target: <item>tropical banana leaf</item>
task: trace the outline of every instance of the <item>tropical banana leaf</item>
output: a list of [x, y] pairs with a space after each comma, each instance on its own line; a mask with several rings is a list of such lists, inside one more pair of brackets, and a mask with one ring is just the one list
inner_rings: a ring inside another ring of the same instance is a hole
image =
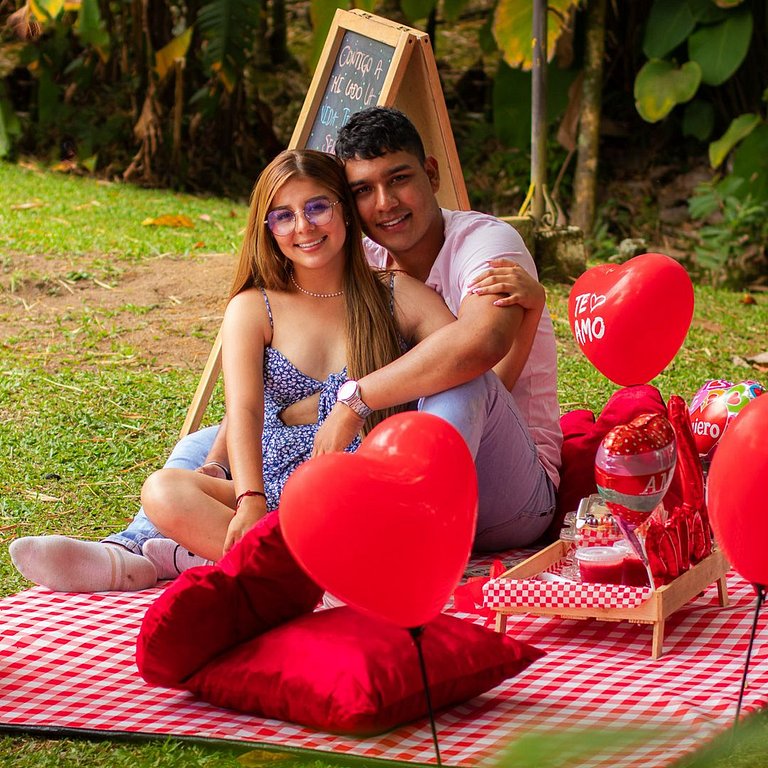
[[197, 19], [197, 25], [201, 35], [206, 43], [204, 47], [204, 65], [210, 72], [215, 74], [227, 92], [232, 92], [241, 76], [254, 41], [256, 37], [255, 33], [258, 26], [261, 3], [256, 0], [213, 0], [200, 9]]
[[60, 14], [64, 7], [64, 0], [29, 0], [29, 5], [34, 15], [38, 21], [43, 22], [55, 19]]
[[437, 0], [400, 0], [400, 6], [407, 19], [412, 23], [427, 18], [437, 4]]
[[11, 103], [4, 94], [0, 94], [0, 158], [6, 157], [9, 153], [13, 145], [14, 138], [19, 135], [21, 129], [18, 119]]
[[[312, 62], [313, 69], [320, 57], [325, 41], [337, 8], [346, 9], [350, 6], [345, 0], [310, 0], [310, 16], [314, 33], [312, 53]], [[363, 3], [359, 6], [364, 10], [372, 10], [369, 8], [363, 8]]]
[[193, 27], [190, 26], [155, 53], [155, 71], [161, 81], [174, 65], [174, 61], [179, 58], [184, 58], [188, 52], [192, 37]]
[[101, 17], [98, 0], [81, 0], [80, 6], [75, 25], [76, 32], [83, 43], [94, 48], [103, 62], [109, 61], [111, 41], [104, 22]]
[[[533, 2], [529, 0], [499, 0], [493, 19], [493, 34], [505, 61], [511, 68], [519, 67], [526, 71], [532, 68], [533, 35]], [[569, 17], [570, 9], [578, 5], [579, 0], [550, 0], [547, 4], [548, 15], [547, 32], [547, 50], [549, 60], [554, 55], [555, 43]]]

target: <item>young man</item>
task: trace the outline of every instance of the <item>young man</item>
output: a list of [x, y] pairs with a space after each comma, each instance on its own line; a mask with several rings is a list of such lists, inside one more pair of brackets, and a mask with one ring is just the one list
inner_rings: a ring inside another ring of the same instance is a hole
[[[475, 457], [479, 485], [480, 501], [475, 550], [495, 550], [530, 544], [545, 532], [553, 513], [559, 474], [561, 441], [557, 395], [556, 348], [551, 320], [543, 304], [540, 317], [518, 305], [496, 306], [497, 293], [484, 293], [489, 265], [505, 258], [535, 277], [535, 266], [519, 234], [507, 224], [487, 214], [443, 210], [438, 206], [439, 170], [435, 159], [425, 155], [420, 136], [406, 116], [395, 109], [376, 107], [354, 114], [338, 134], [335, 152], [342, 159], [368, 239], [365, 249], [373, 266], [400, 269], [434, 287], [457, 317], [456, 322], [439, 330], [395, 362], [361, 379], [353, 395], [365, 406], [375, 409], [429, 394], [419, 402], [419, 408], [446, 418], [461, 432]], [[337, 404], [315, 438], [315, 453], [342, 449], [360, 429], [360, 415], [342, 402]]]
[[[400, 269], [432, 286], [442, 296], [458, 321], [437, 332], [392, 364], [344, 387], [339, 401], [317, 435], [314, 454], [344, 449], [359, 430], [368, 408], [376, 409], [421, 398], [418, 408], [445, 418], [462, 433], [476, 461], [480, 500], [475, 549], [488, 551], [528, 545], [544, 534], [554, 511], [561, 446], [554, 334], [541, 287], [528, 275], [536, 277], [535, 265], [518, 233], [506, 223], [486, 214], [442, 210], [438, 205], [439, 171], [435, 158], [426, 155], [419, 134], [405, 115], [393, 109], [377, 107], [354, 114], [337, 138], [336, 151], [344, 164], [367, 236], [366, 251], [372, 266]], [[13, 561], [28, 578], [51, 588], [78, 591], [142, 589], [202, 561], [158, 534], [141, 509], [127, 530], [99, 542], [84, 542], [62, 537], [30, 537], [12, 544]], [[222, 476], [227, 472], [224, 430], [210, 429], [183, 439], [165, 466], [201, 467], [204, 472]]]

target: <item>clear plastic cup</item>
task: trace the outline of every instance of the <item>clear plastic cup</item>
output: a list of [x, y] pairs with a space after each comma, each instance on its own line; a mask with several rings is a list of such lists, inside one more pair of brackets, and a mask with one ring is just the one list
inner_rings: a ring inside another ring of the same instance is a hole
[[610, 584], [622, 584], [624, 554], [619, 550], [613, 547], [594, 546], [592, 547], [580, 547], [575, 552], [575, 558], [578, 565], [582, 582]]

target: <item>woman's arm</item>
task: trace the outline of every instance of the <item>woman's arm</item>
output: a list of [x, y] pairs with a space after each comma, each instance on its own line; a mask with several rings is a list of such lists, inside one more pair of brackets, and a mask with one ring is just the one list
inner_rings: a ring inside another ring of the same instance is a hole
[[271, 338], [271, 330], [263, 296], [258, 289], [249, 289], [233, 297], [227, 306], [222, 327], [222, 359], [227, 419], [226, 439], [229, 462], [234, 485], [235, 496], [241, 499], [228, 530], [224, 545], [225, 554], [266, 512], [266, 498], [261, 495], [241, 496], [248, 491], [264, 492], [262, 453], [262, 435], [264, 419], [263, 359], [265, 347]]

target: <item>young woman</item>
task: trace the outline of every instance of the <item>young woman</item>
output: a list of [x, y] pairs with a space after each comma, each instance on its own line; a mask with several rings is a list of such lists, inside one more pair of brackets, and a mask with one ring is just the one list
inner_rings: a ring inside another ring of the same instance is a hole
[[[402, 274], [373, 271], [366, 262], [356, 206], [339, 160], [325, 154], [307, 150], [283, 152], [263, 171], [254, 189], [244, 241], [222, 328], [223, 369], [227, 418], [227, 448], [232, 481], [179, 469], [163, 469], [153, 474], [144, 485], [141, 498], [148, 517], [163, 534], [204, 558], [216, 561], [265, 515], [278, 507], [280, 492], [292, 471], [311, 456], [316, 432], [336, 402], [341, 386], [381, 367], [454, 318], [439, 296], [420, 282]], [[365, 405], [353, 397], [340, 399], [366, 420], [360, 424], [365, 431], [397, 409], [366, 413]], [[360, 442], [359, 434], [346, 449], [354, 450]]]

